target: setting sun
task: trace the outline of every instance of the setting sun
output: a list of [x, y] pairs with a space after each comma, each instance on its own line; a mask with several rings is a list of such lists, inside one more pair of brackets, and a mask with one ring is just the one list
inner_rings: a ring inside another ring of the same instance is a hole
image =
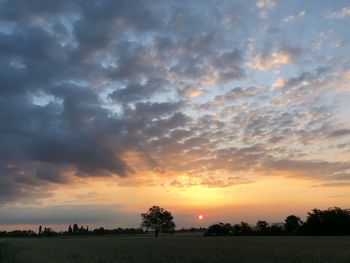
[[203, 215], [199, 215], [198, 218], [200, 220], [204, 219], [203, 218]]

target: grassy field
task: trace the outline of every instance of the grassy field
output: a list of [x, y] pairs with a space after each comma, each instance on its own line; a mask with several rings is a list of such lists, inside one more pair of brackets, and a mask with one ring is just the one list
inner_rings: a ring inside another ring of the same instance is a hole
[[166, 263], [177, 262], [185, 263], [190, 262], [304, 262], [350, 262], [350, 237], [211, 237], [176, 235], [174, 236], [163, 236], [157, 239], [148, 236], [132, 237], [98, 237], [76, 238], [59, 238], [27, 239], [23, 238], [5, 239], [0, 240], [1, 262], [110, 262], [133, 262], [137, 263], [148, 262]]

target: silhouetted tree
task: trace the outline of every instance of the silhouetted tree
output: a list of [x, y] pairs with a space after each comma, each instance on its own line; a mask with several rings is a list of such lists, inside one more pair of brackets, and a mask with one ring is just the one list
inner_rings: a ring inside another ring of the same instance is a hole
[[204, 234], [206, 236], [221, 236], [242, 235], [251, 235], [252, 233], [252, 228], [245, 222], [241, 222], [240, 224], [236, 224], [232, 226], [231, 224], [225, 223], [220, 223], [214, 224], [208, 227], [208, 228]]
[[278, 224], [273, 224], [268, 227], [268, 229], [267, 234], [270, 235], [280, 235], [284, 234], [284, 229], [282, 225]]
[[241, 234], [244, 235], [248, 235], [252, 234], [252, 229], [248, 223], [243, 221], [240, 223], [241, 229]]
[[40, 237], [42, 233], [42, 226], [40, 224], [39, 229], [39, 233], [38, 231]]
[[259, 220], [261, 221], [258, 221], [256, 225], [256, 229], [257, 233], [263, 235], [268, 233], [268, 228], [269, 226], [267, 222], [265, 221]]
[[226, 235], [232, 235], [233, 233], [233, 228], [231, 224], [227, 223], [223, 225], [223, 231], [225, 234]]
[[236, 235], [241, 235], [242, 233], [242, 228], [240, 224], [235, 224], [232, 226], [233, 232], [233, 234]]
[[[34, 231], [30, 230], [13, 230], [15, 231], [6, 232], [5, 230], [6, 236], [9, 237], [36, 237], [37, 235]], [[1, 256], [0, 258], [0, 263], [1, 261]]]
[[72, 234], [73, 232], [71, 225], [69, 225], [68, 230], [68, 234]]
[[45, 227], [43, 232], [42, 233], [43, 236], [48, 237], [52, 237], [57, 235], [57, 233], [50, 228], [47, 228]]
[[77, 224], [74, 224], [73, 227], [73, 233], [75, 234], [79, 233], [79, 228]]
[[233, 229], [232, 225], [231, 225], [227, 223], [218, 223], [210, 226], [207, 230], [204, 235], [207, 236], [224, 236], [233, 235], [234, 230]]
[[300, 217], [293, 215], [289, 215], [285, 220], [285, 222], [284, 227], [287, 233], [292, 234], [296, 234], [298, 230], [299, 230], [302, 225], [302, 221], [301, 221]]
[[103, 227], [99, 227], [101, 228], [95, 229], [94, 228], [93, 233], [99, 235], [103, 235], [107, 234], [105, 229]]
[[330, 208], [326, 210], [313, 209], [311, 213], [309, 211], [306, 222], [302, 225], [301, 230], [301, 234], [312, 235], [350, 235], [350, 209], [342, 209], [338, 207], [333, 207], [335, 208]]
[[175, 224], [173, 221], [173, 217], [171, 213], [163, 208], [162, 208], [158, 206], [154, 206], [150, 208], [149, 208], [148, 212], [144, 213], [141, 214], [142, 221], [141, 226], [142, 227], [147, 229], [151, 229], [155, 233], [155, 237], [157, 238], [159, 234], [159, 232], [170, 233], [174, 231], [175, 229]]

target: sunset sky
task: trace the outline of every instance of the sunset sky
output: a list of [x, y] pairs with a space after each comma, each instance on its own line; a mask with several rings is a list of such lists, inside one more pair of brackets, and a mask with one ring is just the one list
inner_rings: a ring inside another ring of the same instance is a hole
[[313, 208], [350, 207], [350, 2], [345, 0], [284, 1], [280, 0], [177, 0], [62, 0], [58, 1], [30, 0], [0, 0], [0, 229], [29, 228], [36, 229], [38, 224], [53, 226], [57, 230], [66, 229], [66, 225], [76, 223], [90, 226], [119, 227], [139, 227], [141, 214], [153, 205], [159, 205], [172, 212], [178, 227], [205, 226], [218, 221], [236, 223], [243, 220], [253, 224], [259, 219], [281, 223], [289, 213], [303, 216]]

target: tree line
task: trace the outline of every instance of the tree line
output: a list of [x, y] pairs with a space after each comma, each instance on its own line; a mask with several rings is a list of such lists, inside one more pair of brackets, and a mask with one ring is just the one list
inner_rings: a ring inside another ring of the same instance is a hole
[[77, 224], [69, 225], [66, 231], [55, 232], [52, 228], [39, 226], [37, 233], [31, 230], [0, 231], [0, 237], [44, 237], [67, 236], [104, 235], [128, 235], [149, 234], [151, 231], [157, 238], [160, 233], [172, 234], [177, 233], [202, 232], [206, 236], [263, 235], [350, 235], [350, 210], [337, 207], [330, 208], [325, 210], [315, 209], [307, 213], [306, 222], [302, 221], [297, 215], [288, 215], [283, 223], [271, 224], [263, 220], [259, 220], [254, 227], [245, 222], [237, 223], [239, 224], [219, 223], [214, 224], [206, 228], [195, 228], [174, 230], [176, 225], [174, 224], [172, 213], [158, 206], [153, 206], [145, 213], [141, 214], [142, 223], [139, 228], [126, 228], [106, 229], [101, 227], [91, 230], [87, 227], [81, 226]]
[[24, 230], [4, 231], [0, 231], [0, 237], [47, 237], [70, 236], [83, 236], [94, 235], [92, 236], [99, 235], [129, 235], [146, 234], [149, 232], [141, 228], [126, 228], [106, 229], [103, 227], [96, 228], [90, 231], [88, 225], [87, 227], [81, 226], [79, 228], [78, 224], [73, 224], [73, 226], [69, 225], [66, 231], [62, 231], [56, 232], [52, 228], [39, 226], [37, 233], [32, 230]]
[[245, 235], [350, 235], [350, 209], [342, 209], [338, 207], [334, 207], [325, 210], [315, 209], [307, 213], [306, 221], [304, 222], [296, 215], [288, 215], [283, 223], [275, 224], [270, 224], [262, 219], [258, 221], [254, 227], [245, 222], [242, 222], [238, 224], [220, 223], [211, 225], [204, 233], [205, 236], [222, 236]]

